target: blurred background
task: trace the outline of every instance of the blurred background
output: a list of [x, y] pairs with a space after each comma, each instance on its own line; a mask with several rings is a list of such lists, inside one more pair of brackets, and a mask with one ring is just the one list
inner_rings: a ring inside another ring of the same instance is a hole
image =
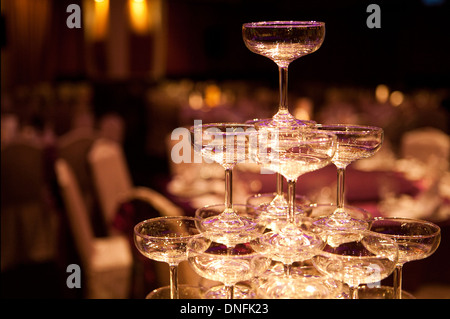
[[[348, 175], [347, 201], [365, 208], [375, 215], [404, 215], [432, 220], [447, 228], [450, 217], [450, 178], [448, 168], [449, 151], [450, 45], [448, 34], [449, 0], [337, 1], [245, 0], [6, 0], [1, 2], [1, 133], [2, 155], [2, 297], [82, 298], [87, 296], [86, 289], [68, 289], [66, 265], [85, 262], [81, 250], [83, 240], [111, 237], [109, 229], [130, 236], [130, 224], [162, 212], [154, 205], [143, 208], [131, 200], [117, 195], [140, 187], [154, 191], [186, 214], [192, 214], [196, 207], [222, 199], [222, 172], [215, 167], [173, 163], [171, 159], [172, 147], [179, 141], [170, 135], [175, 128], [192, 125], [195, 118], [205, 122], [238, 121], [272, 116], [278, 107], [278, 73], [275, 63], [248, 50], [243, 43], [241, 29], [244, 22], [271, 20], [317, 20], [326, 22], [326, 39], [318, 51], [293, 62], [289, 68], [289, 108], [296, 117], [324, 123], [343, 123], [381, 126], [385, 131], [384, 147], [373, 158], [355, 163]], [[440, 251], [426, 261], [411, 263], [410, 278], [405, 270], [405, 287], [413, 292], [436, 282], [450, 284], [448, 253], [450, 240], [444, 231]], [[70, 207], [71, 189], [64, 172], [54, 171], [59, 159], [64, 159], [73, 171], [78, 192], [89, 219], [88, 239], [76, 239]], [[317, 175], [307, 176], [297, 191], [315, 200], [334, 201], [335, 169], [331, 167]], [[237, 199], [242, 200], [253, 193], [274, 190], [273, 180], [264, 179], [251, 167], [241, 167], [236, 174]], [[101, 180], [97, 164], [93, 144], [107, 140], [120, 155], [120, 170], [111, 168]], [[142, 292], [162, 284], [150, 274], [146, 278], [148, 286], [140, 287], [135, 250], [130, 242], [134, 280], [126, 297], [143, 297]], [[377, 3], [381, 10], [381, 28], [367, 28], [367, 5]], [[81, 28], [68, 28], [67, 21], [72, 12], [66, 10], [71, 3], [80, 6]], [[122, 184], [109, 198], [115, 203], [107, 204], [101, 186]], [[211, 189], [218, 190], [211, 198]], [[121, 171], [124, 177], [118, 182]]]

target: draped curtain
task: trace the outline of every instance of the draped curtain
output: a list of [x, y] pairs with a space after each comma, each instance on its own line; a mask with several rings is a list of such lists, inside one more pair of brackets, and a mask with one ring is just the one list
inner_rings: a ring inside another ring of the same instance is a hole
[[13, 84], [32, 84], [37, 82], [49, 75], [48, 61], [45, 48], [49, 43], [49, 31], [51, 24], [51, 0], [3, 0], [2, 4], [5, 13], [7, 34], [7, 38], [6, 47], [9, 53], [8, 66], [9, 73], [8, 76]]

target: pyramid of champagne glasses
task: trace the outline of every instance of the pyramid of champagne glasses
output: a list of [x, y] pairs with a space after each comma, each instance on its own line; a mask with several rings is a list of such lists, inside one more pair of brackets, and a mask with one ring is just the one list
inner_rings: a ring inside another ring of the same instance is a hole
[[[402, 267], [406, 262], [426, 258], [435, 252], [440, 242], [440, 228], [431, 222], [405, 218], [374, 218], [365, 209], [345, 204], [345, 169], [352, 162], [373, 156], [383, 144], [383, 129], [373, 126], [349, 124], [324, 124], [296, 119], [289, 111], [287, 97], [288, 66], [295, 60], [319, 49], [325, 37], [325, 23], [314, 21], [263, 21], [243, 24], [242, 29], [243, 41], [250, 51], [267, 57], [276, 63], [279, 71], [280, 97], [278, 111], [272, 118], [264, 119], [254, 118], [242, 123], [209, 123], [190, 127], [190, 141], [194, 150], [207, 163], [218, 163], [224, 170], [224, 202], [213, 202], [197, 209], [193, 217], [161, 217], [143, 221], [134, 227], [135, 243], [139, 251], [147, 258], [168, 263], [170, 268], [170, 286], [161, 288], [166, 289], [165, 296], [172, 298], [264, 298], [295, 299], [328, 298], [400, 298], [412, 295], [401, 291]], [[234, 203], [233, 198], [233, 168], [241, 163], [253, 163], [276, 174], [276, 192], [269, 194], [255, 194], [249, 197], [246, 203]], [[332, 163], [337, 169], [337, 190], [336, 203], [316, 203], [296, 193], [296, 186], [304, 174], [322, 169]], [[212, 287], [177, 285], [177, 264], [185, 261], [202, 278], [220, 283]], [[392, 275], [394, 279], [394, 287], [379, 287], [368, 292], [367, 288]], [[158, 288], [147, 298], [160, 298], [164, 294]], [[287, 192], [283, 192], [283, 183], [287, 183]]]

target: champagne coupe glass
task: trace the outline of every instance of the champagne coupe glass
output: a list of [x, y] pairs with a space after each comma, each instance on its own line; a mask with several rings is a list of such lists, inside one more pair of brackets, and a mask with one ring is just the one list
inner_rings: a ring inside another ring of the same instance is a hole
[[399, 248], [399, 258], [394, 273], [394, 299], [402, 299], [402, 270], [405, 263], [426, 258], [433, 254], [437, 249], [440, 243], [441, 237], [440, 227], [431, 222], [418, 219], [414, 219], [397, 217], [380, 217], [373, 220], [371, 224], [371, 231], [381, 233], [395, 241]]
[[[239, 216], [251, 222], [244, 230], [240, 227], [219, 229], [210, 226], [204, 221], [212, 220], [223, 212], [225, 208], [225, 204], [216, 204], [202, 207], [196, 210], [195, 215], [197, 219], [197, 228], [207, 237], [211, 240], [218, 243], [223, 244], [230, 250], [235, 246], [239, 244], [249, 242], [262, 235], [266, 227], [265, 221], [258, 219], [259, 211], [252, 206], [241, 204], [234, 204], [233, 208]], [[233, 289], [235, 298], [244, 299], [249, 299], [254, 298], [254, 291], [248, 287], [241, 285], [235, 285]], [[209, 289], [204, 295], [208, 298], [221, 299], [226, 298], [227, 293], [227, 288], [222, 285]]]
[[[292, 266], [294, 262], [302, 262], [311, 258], [317, 252], [314, 250], [322, 248], [325, 245], [326, 237], [322, 228], [313, 225], [313, 219], [306, 217], [297, 217], [294, 222], [289, 223], [288, 227], [281, 228], [267, 232], [254, 240], [254, 246], [256, 250], [269, 252], [272, 260], [282, 263], [285, 277], [288, 278], [296, 274], [293, 270]], [[268, 274], [272, 273], [269, 270]], [[274, 272], [277, 273], [276, 268]]]
[[248, 242], [262, 235], [266, 227], [265, 221], [258, 219], [259, 211], [254, 208], [253, 206], [241, 204], [234, 204], [233, 208], [240, 219], [248, 221], [248, 227], [243, 229], [240, 227], [226, 227], [222, 229], [219, 229], [215, 227], [210, 227], [208, 221], [214, 220], [220, 215], [221, 215], [226, 207], [224, 204], [215, 204], [202, 207], [196, 210], [195, 215], [197, 222], [197, 227], [201, 233], [203, 233], [209, 238], [214, 241], [225, 245], [228, 247], [232, 247], [238, 244]]
[[395, 241], [384, 235], [368, 231], [348, 232], [330, 230], [330, 232], [339, 233], [340, 237], [347, 238], [352, 238], [353, 241], [347, 241], [334, 245], [328, 244], [315, 256], [312, 259], [313, 264], [319, 271], [345, 283], [350, 287], [350, 295], [352, 299], [358, 299], [358, 286], [361, 284], [366, 284], [378, 282], [387, 277], [394, 271], [398, 258], [398, 247]]
[[232, 171], [236, 164], [252, 159], [252, 152], [256, 151], [257, 139], [257, 132], [254, 126], [250, 124], [232, 123], [210, 123], [212, 124], [195, 125], [190, 128], [191, 138], [195, 151], [201, 154], [206, 161], [214, 161], [220, 164], [225, 170], [225, 200], [224, 209], [222, 213], [203, 220], [203, 226], [215, 231], [219, 231], [230, 230], [228, 231], [248, 230], [255, 225], [253, 219], [246, 218], [238, 215], [236, 211], [233, 207], [232, 194]]
[[337, 298], [343, 292], [343, 286], [341, 281], [335, 280], [329, 276], [321, 273], [313, 266], [306, 265], [299, 267], [299, 273], [292, 276], [287, 276], [278, 268], [279, 273], [274, 273], [277, 269], [274, 267], [271, 274], [257, 279], [254, 285], [257, 285], [256, 290], [259, 297], [265, 299], [332, 299]]
[[253, 52], [269, 58], [277, 64], [279, 71], [279, 86], [280, 98], [278, 111], [267, 124], [271, 125], [284, 127], [289, 126], [303, 126], [302, 121], [296, 119], [288, 110], [288, 68], [290, 63], [301, 57], [314, 52], [319, 49], [323, 42], [325, 34], [325, 23], [314, 21], [264, 21], [260, 22], [245, 23], [242, 27], [242, 34], [244, 42], [248, 49]]
[[[270, 215], [273, 215], [273, 220], [278, 220], [280, 216], [284, 214], [288, 206], [286, 194], [283, 190], [283, 177], [280, 173], [276, 172], [276, 192], [273, 194], [257, 194], [248, 198], [247, 203], [256, 206], [262, 206], [259, 208], [265, 210], [267, 219], [271, 218]], [[306, 212], [304, 203], [310, 201], [303, 196], [297, 195], [296, 200], [295, 213], [304, 215]], [[249, 124], [255, 125], [255, 128], [266, 125], [267, 126], [273, 119], [254, 119], [245, 122]], [[315, 121], [307, 120], [308, 121], [302, 120], [301, 124], [307, 127], [312, 127], [317, 124]], [[254, 205], [255, 201], [259, 205]]]
[[[283, 226], [283, 229], [297, 229], [294, 224], [295, 213], [295, 190], [297, 179], [302, 175], [308, 172], [314, 171], [326, 166], [330, 163], [336, 149], [336, 135], [309, 129], [296, 129], [260, 128], [258, 137], [259, 141], [258, 159], [261, 165], [281, 174], [287, 180], [288, 188], [287, 228]], [[261, 212], [260, 218], [264, 218], [264, 212]]]
[[[331, 241], [333, 236], [322, 228], [314, 225], [314, 220], [322, 218], [329, 215], [333, 213], [336, 208], [336, 204], [311, 203], [309, 211], [309, 217], [296, 216], [296, 220], [297, 224], [300, 221], [303, 227], [307, 229], [314, 229], [315, 233], [319, 235], [325, 241]], [[361, 208], [347, 205], [346, 208], [347, 212], [354, 218], [370, 221], [373, 217], [369, 212]], [[295, 263], [290, 266], [290, 273], [294, 274], [298, 276], [303, 274], [305, 269], [305, 261], [300, 262], [300, 266], [295, 265], [299, 263]], [[276, 267], [273, 272], [280, 274], [280, 267]], [[281, 279], [277, 282], [281, 283], [283, 281]], [[270, 286], [266, 282], [265, 287]], [[284, 292], [288, 293], [289, 289]], [[316, 226], [315, 230], [312, 226]]]
[[192, 268], [201, 276], [208, 279], [216, 281], [220, 281], [227, 287], [227, 299], [234, 299], [234, 287], [237, 282], [249, 280], [265, 271], [271, 265], [271, 260], [266, 253], [254, 250], [251, 243], [242, 243], [235, 246], [231, 249], [225, 245], [213, 241], [203, 233], [202, 233], [191, 238], [187, 245], [188, 256], [188, 260]]
[[336, 150], [332, 162], [337, 168], [337, 208], [331, 215], [323, 219], [318, 220], [316, 223], [324, 227], [329, 227], [340, 230], [364, 230], [368, 229], [368, 225], [367, 221], [353, 218], [346, 212], [344, 204], [345, 198], [345, 193], [344, 189], [345, 183], [345, 175], [346, 167], [354, 161], [372, 156], [381, 148], [384, 136], [383, 129], [376, 127], [355, 125], [337, 124], [323, 125], [319, 124], [315, 127], [322, 131], [331, 132], [337, 136], [337, 143]]
[[[278, 262], [283, 266], [281, 268], [277, 263], [273, 265], [260, 276], [256, 282], [258, 295], [263, 298], [276, 299], [318, 299], [329, 298], [337, 296], [342, 285], [328, 276], [320, 274], [316, 271], [311, 271], [314, 267], [309, 267], [303, 263], [310, 259], [316, 254], [316, 250], [322, 248], [325, 244], [326, 239], [321, 228], [313, 225], [312, 218], [297, 216], [295, 221], [295, 225], [304, 231], [303, 237], [309, 239], [309, 243], [302, 242], [300, 245], [296, 245], [294, 236], [280, 236], [276, 231], [271, 231], [256, 239], [254, 247], [268, 252], [273, 261]], [[292, 267], [295, 262], [300, 262], [301, 266]]]
[[158, 217], [146, 220], [139, 223], [134, 227], [134, 241], [137, 248], [141, 254], [150, 259], [162, 262], [168, 263], [170, 271], [170, 295], [171, 299], [178, 299], [178, 264], [187, 259], [186, 247], [187, 243], [191, 237], [199, 233], [196, 227], [196, 219], [192, 217], [182, 216], [172, 216], [170, 217]]
[[[329, 164], [334, 154], [336, 137], [332, 134], [306, 129], [285, 129], [259, 128], [259, 147], [258, 156], [260, 163], [279, 173], [286, 178], [288, 186], [288, 208], [285, 214], [286, 218], [276, 224], [275, 229], [258, 239], [262, 247], [271, 247], [273, 251], [272, 259], [280, 261], [285, 265], [285, 271], [288, 277], [291, 272], [291, 266], [294, 261], [299, 261], [311, 258], [314, 250], [323, 245], [323, 239], [316, 233], [301, 226], [302, 224], [294, 214], [295, 188], [298, 177], [303, 174], [319, 169]], [[264, 211], [261, 211], [259, 218], [264, 220]]]
[[358, 299], [358, 286], [361, 284], [366, 284], [378, 282], [387, 277], [394, 271], [398, 258], [398, 247], [395, 241], [384, 235], [368, 231], [351, 232], [351, 234], [347, 231], [333, 231], [334, 233], [338, 232], [341, 237], [348, 238], [352, 238], [353, 241], [342, 242], [336, 245], [328, 243], [317, 255], [312, 258], [313, 264], [319, 271], [345, 283], [349, 286], [351, 299]]

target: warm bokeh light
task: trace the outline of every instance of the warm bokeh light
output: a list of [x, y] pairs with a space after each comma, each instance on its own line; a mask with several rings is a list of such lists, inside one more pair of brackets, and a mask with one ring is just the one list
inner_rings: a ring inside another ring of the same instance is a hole
[[393, 91], [390, 95], [389, 100], [392, 105], [396, 107], [402, 104], [404, 100], [404, 95], [402, 92], [398, 91]]
[[194, 110], [198, 110], [202, 108], [203, 106], [203, 98], [200, 92], [192, 92], [189, 96], [189, 106]]
[[135, 33], [140, 34], [145, 34], [149, 32], [151, 26], [151, 22], [149, 12], [149, 5], [147, 0], [128, 0], [129, 13], [129, 17], [131, 28]]
[[386, 85], [382, 84], [381, 84], [376, 87], [375, 94], [376, 100], [380, 103], [385, 103], [388, 101], [389, 97], [389, 89]]
[[108, 31], [109, 9], [109, 0], [85, 0], [83, 4], [84, 8], [83, 12], [87, 38], [94, 40], [101, 40], [105, 39]]
[[205, 89], [205, 102], [207, 106], [211, 107], [215, 107], [219, 105], [221, 101], [221, 92], [220, 88], [217, 85], [213, 84], [209, 84]]
[[105, 37], [107, 33], [108, 26], [109, 4], [109, 0], [104, 0], [98, 1], [99, 0], [95, 1], [95, 15], [94, 38], [97, 39], [101, 39]]
[[313, 105], [311, 99], [307, 98], [299, 98], [296, 103], [295, 109], [294, 110], [294, 114], [295, 118], [302, 120], [311, 120], [311, 116], [313, 109]]

